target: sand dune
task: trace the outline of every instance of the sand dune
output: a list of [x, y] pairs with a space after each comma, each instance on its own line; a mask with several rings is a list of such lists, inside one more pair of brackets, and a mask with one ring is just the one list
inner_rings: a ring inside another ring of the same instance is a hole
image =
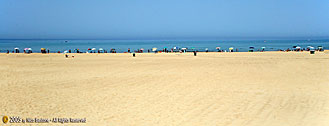
[[304, 52], [300, 53], [292, 52], [262, 52], [253, 53], [242, 52], [238, 53], [199, 53], [195, 58], [192, 53], [182, 54], [138, 54], [134, 59], [131, 54], [74, 54], [75, 58], [64, 58], [63, 54], [51, 54], [47, 55], [37, 54], [0, 54], [0, 84], [1, 90], [0, 115], [27, 117], [41, 117], [48, 118], [59, 117], [86, 118], [88, 123], [79, 125], [143, 126], [239, 126], [243, 125], [250, 126], [322, 126], [329, 125], [329, 53], [318, 52], [314, 55]]

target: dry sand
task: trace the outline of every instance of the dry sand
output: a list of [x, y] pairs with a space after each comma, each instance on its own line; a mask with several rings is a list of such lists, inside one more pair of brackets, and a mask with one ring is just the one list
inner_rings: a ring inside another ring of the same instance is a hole
[[329, 54], [324, 52], [311, 55], [307, 52], [300, 53], [292, 52], [263, 52], [251, 53], [199, 53], [195, 58], [192, 53], [184, 54], [135, 54], [138, 56], [133, 59], [132, 54], [74, 54], [75, 58], [64, 58], [64, 54], [52, 54], [48, 55], [36, 54], [0, 54], [0, 85], [1, 89], [0, 98], [0, 115], [17, 116], [24, 118], [30, 117], [47, 118], [60, 117], [71, 118], [87, 118], [87, 123], [78, 125], [140, 126], [268, 126], [329, 126]]

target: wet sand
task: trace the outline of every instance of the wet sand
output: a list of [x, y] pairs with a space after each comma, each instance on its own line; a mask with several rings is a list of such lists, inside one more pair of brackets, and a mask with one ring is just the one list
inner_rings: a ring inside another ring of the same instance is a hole
[[86, 118], [87, 123], [79, 125], [142, 126], [238, 126], [244, 125], [249, 126], [322, 126], [329, 125], [329, 56], [328, 52], [318, 52], [314, 55], [310, 55], [309, 52], [260, 52], [250, 53], [246, 52], [232, 53], [200, 53], [194, 58], [193, 53], [181, 54], [136, 54], [135, 58], [130, 54], [74, 54], [74, 58], [64, 58], [64, 54], [0, 54], [0, 84], [1, 90], [0, 115], [27, 117], [50, 118], [58, 117], [63, 118]]

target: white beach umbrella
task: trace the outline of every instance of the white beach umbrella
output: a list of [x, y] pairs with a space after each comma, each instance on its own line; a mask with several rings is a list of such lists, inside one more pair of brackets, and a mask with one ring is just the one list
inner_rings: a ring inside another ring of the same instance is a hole
[[33, 49], [29, 48], [27, 49], [31, 51]]
[[96, 48], [92, 48], [91, 50], [96, 50]]
[[100, 51], [103, 51], [103, 48], [99, 48]]
[[182, 50], [186, 50], [188, 48], [181, 48]]
[[297, 46], [296, 49], [300, 49], [302, 47]]
[[260, 48], [265, 49], [267, 47], [262, 47]]
[[67, 51], [66, 49], [63, 53], [65, 54], [69, 52]]
[[18, 50], [20, 49], [17, 47], [13, 49]]
[[158, 49], [156, 48], [152, 48], [152, 51], [156, 51]]
[[145, 49], [143, 48], [139, 49], [143, 51]]
[[26, 51], [30, 48], [26, 48], [24, 50]]
[[208, 50], [208, 48], [205, 48], [205, 50]]
[[310, 47], [310, 50], [313, 51], [316, 49], [314, 47]]
[[178, 49], [176, 48], [178, 47], [173, 47], [174, 50]]

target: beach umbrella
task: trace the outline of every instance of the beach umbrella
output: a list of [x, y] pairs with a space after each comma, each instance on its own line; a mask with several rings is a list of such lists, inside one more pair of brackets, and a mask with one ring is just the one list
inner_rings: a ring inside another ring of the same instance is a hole
[[26, 51], [30, 48], [26, 48], [24, 50]]
[[188, 48], [181, 48], [182, 50], [186, 50]]
[[217, 50], [221, 49], [221, 47], [216, 47]]
[[19, 48], [17, 47], [15, 48], [13, 49], [15, 50], [19, 50]]
[[175, 50], [179, 47], [173, 47], [174, 51]]
[[152, 51], [156, 51], [158, 49], [156, 48], [152, 48]]
[[92, 48], [91, 50], [96, 50], [96, 48]]
[[66, 49], [63, 53], [65, 54], [69, 52], [67, 51]]
[[205, 50], [208, 50], [208, 48], [205, 48]]
[[233, 50], [235, 48], [231, 47], [230, 46], [229, 50]]
[[267, 47], [262, 47], [260, 48], [265, 49]]
[[314, 47], [310, 47], [310, 51], [314, 51], [316, 49]]
[[302, 47], [297, 46], [296, 49], [300, 49]]
[[143, 48], [139, 49], [143, 51], [145, 49]]
[[103, 48], [99, 48], [100, 51], [103, 51]]
[[254, 49], [254, 46], [251, 46], [248, 48], [253, 49]]
[[27, 49], [30, 51], [33, 49], [29, 48]]
[[47, 50], [45, 48], [41, 48], [41, 50]]

